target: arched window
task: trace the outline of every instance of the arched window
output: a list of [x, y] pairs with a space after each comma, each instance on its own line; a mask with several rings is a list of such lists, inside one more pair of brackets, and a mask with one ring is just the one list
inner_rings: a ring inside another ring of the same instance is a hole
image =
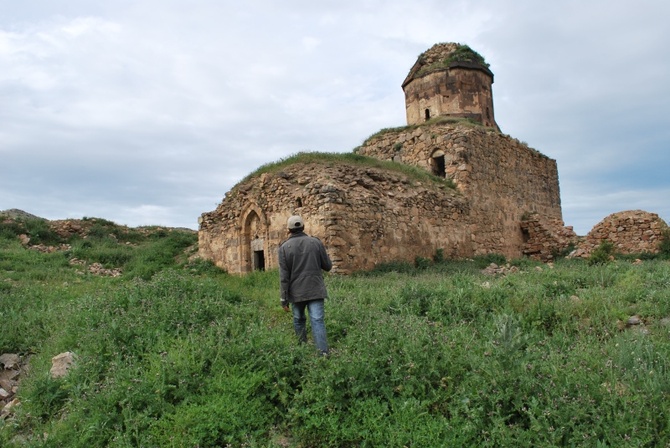
[[426, 108], [428, 109], [425, 109], [425, 120], [428, 121], [431, 117], [430, 109]]

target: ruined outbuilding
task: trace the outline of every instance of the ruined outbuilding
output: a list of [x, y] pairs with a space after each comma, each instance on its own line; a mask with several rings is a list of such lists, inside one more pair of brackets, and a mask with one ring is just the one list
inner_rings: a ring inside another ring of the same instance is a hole
[[627, 254], [658, 253], [660, 244], [668, 233], [668, 224], [657, 214], [639, 210], [628, 210], [610, 214], [593, 227], [586, 237], [579, 241], [570, 257], [577, 258], [588, 258], [594, 250], [604, 242], [612, 243], [614, 252], [621, 254]]
[[348, 155], [301, 155], [255, 172], [233, 188], [214, 211], [203, 214], [200, 219], [199, 254], [234, 274], [277, 267], [277, 248], [286, 235], [285, 223], [289, 215], [298, 214], [304, 217], [307, 232], [323, 240], [333, 260], [335, 271], [346, 273], [374, 267], [378, 263], [432, 256], [440, 249], [446, 257], [459, 258], [492, 253], [520, 257], [529, 239], [520, 226], [523, 217], [533, 213], [562, 226], [562, 217], [557, 166], [555, 161], [516, 139], [501, 133], [494, 119], [492, 92], [493, 74], [481, 56], [466, 46], [458, 44], [437, 44], [419, 57], [402, 84], [406, 100], [407, 126], [384, 130], [370, 138]]

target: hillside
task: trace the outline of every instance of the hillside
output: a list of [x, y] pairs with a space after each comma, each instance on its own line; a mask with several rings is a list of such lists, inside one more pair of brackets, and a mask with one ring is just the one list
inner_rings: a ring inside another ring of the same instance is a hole
[[[312, 344], [296, 345], [290, 316], [279, 308], [277, 271], [257, 272], [242, 277], [228, 275], [207, 263], [190, 259], [194, 234], [157, 228], [143, 233], [116, 227], [97, 219], [87, 237], [72, 236], [58, 251], [41, 252], [21, 243], [15, 224], [0, 223], [0, 319], [0, 388], [13, 395], [10, 404], [0, 395], [0, 447], [201, 446], [296, 447], [389, 446], [665, 446], [670, 440], [670, 265], [666, 253], [640, 261], [606, 256], [589, 260], [559, 260], [553, 265], [491, 256], [455, 262], [441, 257], [382, 265], [372, 272], [326, 277], [330, 296], [325, 315], [333, 355], [328, 359], [317, 357]], [[121, 276], [99, 276], [71, 259], [123, 268]], [[62, 378], [50, 373], [53, 357], [71, 352], [74, 363]], [[19, 387], [6, 378], [19, 371], [12, 359], [21, 366]], [[33, 221], [27, 220], [31, 238], [41, 234]]]
[[19, 209], [7, 209], [9, 210], [0, 211], [0, 219], [4, 218], [17, 219], [23, 219], [21, 220], [30, 219], [44, 219]]

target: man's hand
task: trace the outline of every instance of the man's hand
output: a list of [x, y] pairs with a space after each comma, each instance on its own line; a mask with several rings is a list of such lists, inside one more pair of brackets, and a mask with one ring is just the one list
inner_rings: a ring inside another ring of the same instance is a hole
[[290, 310], [288, 305], [285, 305], [281, 308], [285, 309], [283, 310], [288, 313]]
[[284, 300], [281, 300], [281, 305], [285, 312], [289, 312], [290, 311], [288, 301]]

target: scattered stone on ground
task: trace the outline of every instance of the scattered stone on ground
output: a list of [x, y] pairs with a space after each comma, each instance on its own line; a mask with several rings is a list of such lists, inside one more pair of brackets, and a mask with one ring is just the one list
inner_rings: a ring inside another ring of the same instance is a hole
[[519, 272], [519, 268], [515, 266], [511, 266], [509, 263], [503, 266], [500, 266], [495, 263], [491, 263], [489, 266], [482, 270], [482, 273], [488, 275], [506, 275], [511, 273], [515, 273]]
[[57, 355], [52, 358], [52, 367], [50, 371], [52, 378], [60, 378], [66, 375], [68, 371], [75, 361], [75, 357], [74, 353], [70, 352], [65, 352]]
[[[13, 415], [15, 407], [20, 405], [20, 400], [16, 397], [19, 387], [19, 383], [22, 376], [27, 370], [27, 359], [21, 357], [20, 355], [12, 353], [5, 353], [0, 356], [0, 420], [4, 420], [9, 418]], [[52, 378], [60, 378], [66, 375], [68, 371], [75, 362], [75, 354], [71, 352], [65, 352], [52, 357], [52, 365], [50, 372]]]
[[6, 353], [0, 356], [0, 420], [4, 420], [11, 415], [13, 407], [19, 404], [19, 400], [15, 397], [18, 390], [20, 376], [23, 372], [20, 356], [16, 354]]

